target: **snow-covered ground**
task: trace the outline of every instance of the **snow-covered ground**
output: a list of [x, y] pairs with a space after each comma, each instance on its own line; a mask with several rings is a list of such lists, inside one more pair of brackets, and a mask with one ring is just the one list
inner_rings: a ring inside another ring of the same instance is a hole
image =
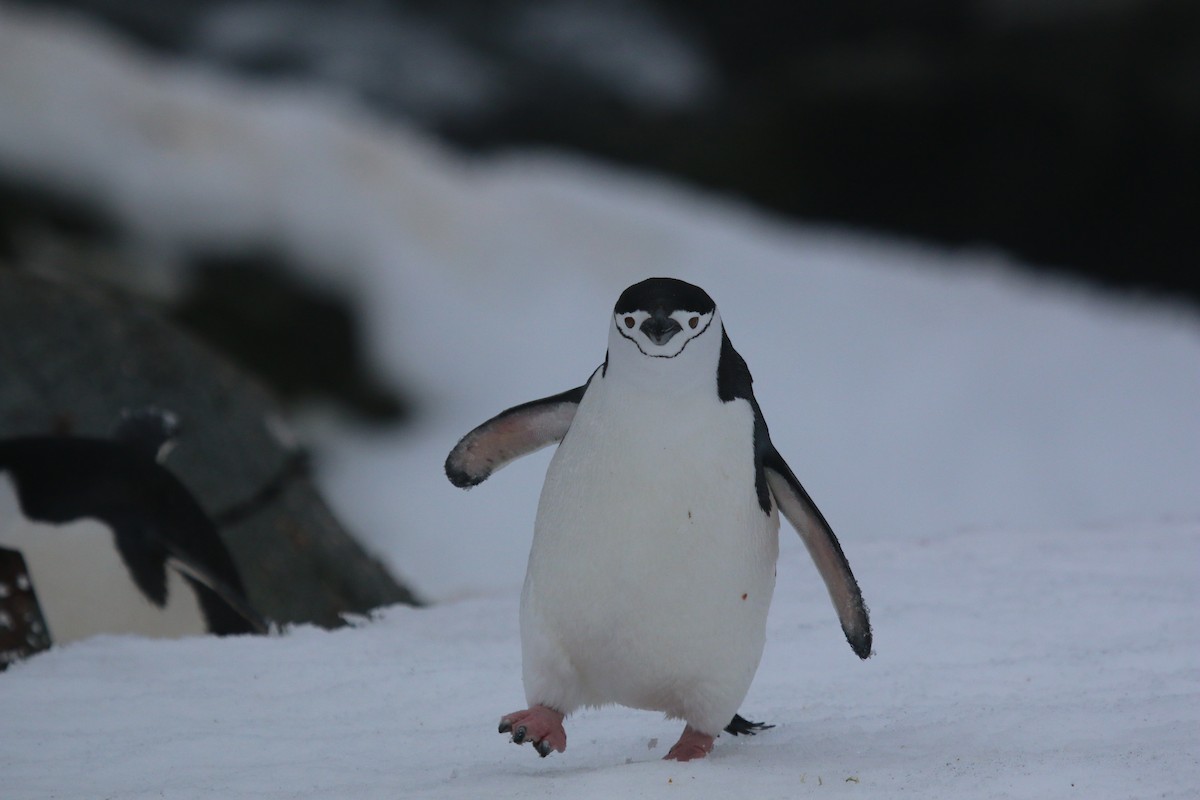
[[420, 610], [391, 608], [360, 628], [328, 632], [302, 627], [277, 638], [154, 640], [105, 636], [53, 651], [0, 675], [0, 773], [6, 798], [348, 798], [622, 797], [1089, 798], [1194, 798], [1199, 785], [1200, 677], [1196, 668], [1200, 607], [1196, 554], [1200, 541], [1196, 525], [1127, 526], [1083, 530], [985, 531], [856, 544], [851, 555], [873, 606], [877, 655], [862, 663], [847, 648], [812, 566], [795, 549], [784, 555], [764, 661], [743, 711], [779, 726], [752, 739], [722, 737], [709, 760], [681, 765], [660, 760], [680, 730], [657, 715], [616, 708], [585, 712], [568, 721], [568, 750], [544, 760], [507, 742], [494, 728], [500, 715], [522, 707], [515, 592], [502, 592]]
[[[0, 8], [0, 167], [96, 199], [163, 257], [197, 242], [277, 246], [313, 279], [334, 283], [359, 297], [378, 367], [418, 391], [424, 415], [415, 427], [382, 433], [314, 415], [307, 425], [332, 504], [362, 538], [437, 607], [389, 610], [356, 628], [329, 633], [303, 627], [269, 639], [150, 641], [109, 636], [63, 647], [0, 676], [0, 797], [478, 797], [497, 793], [587, 797], [671, 795], [793, 797], [815, 791], [871, 797], [1195, 797], [1200, 775], [1200, 322], [1184, 310], [1096, 296], [1075, 286], [1020, 277], [995, 253], [950, 252], [843, 232], [798, 228], [655, 179], [542, 153], [471, 162], [303, 88], [282, 95], [159, 62], [83, 27]], [[521, 705], [515, 606], [546, 453], [518, 462], [468, 494], [450, 487], [440, 465], [457, 436], [506, 406], [578, 385], [602, 359], [608, 313], [621, 288], [649, 274], [670, 274], [701, 284], [716, 298], [732, 339], [750, 364], [773, 438], [837, 530], [873, 611], [877, 656], [861, 664], [844, 644], [815, 571], [787, 530], [766, 656], [744, 713], [780, 724], [755, 740], [722, 740], [710, 761], [681, 767], [657, 761], [679, 732], [653, 715], [614, 708], [572, 719], [568, 753], [541, 761], [493, 733], [497, 716]]]

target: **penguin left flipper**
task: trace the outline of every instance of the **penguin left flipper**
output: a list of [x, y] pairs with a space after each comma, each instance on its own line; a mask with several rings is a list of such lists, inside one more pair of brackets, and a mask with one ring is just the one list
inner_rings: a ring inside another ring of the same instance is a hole
[[828, 523], [781, 455], [772, 447], [762, 460], [768, 486], [780, 511], [799, 534], [825, 583], [848, 643], [860, 658], [865, 659], [871, 655], [872, 635], [868, 613], [855, 577], [836, 537]]
[[167, 601], [166, 567], [177, 572], [193, 587], [210, 631], [220, 635], [254, 632], [265, 635], [269, 630], [268, 624], [250, 604], [240, 586], [240, 579], [216, 532], [208, 520], [185, 506], [176, 497], [173, 518], [166, 524], [150, 524], [131, 513], [108, 511], [102, 519], [111, 526], [123, 560], [130, 566], [131, 576], [148, 600], [161, 608]]
[[585, 384], [568, 391], [515, 406], [504, 411], [480, 425], [464, 436], [451, 451], [445, 463], [445, 472], [451, 483], [460, 488], [470, 488], [484, 481], [494, 472], [516, 459], [562, 440], [571, 424], [587, 386]]

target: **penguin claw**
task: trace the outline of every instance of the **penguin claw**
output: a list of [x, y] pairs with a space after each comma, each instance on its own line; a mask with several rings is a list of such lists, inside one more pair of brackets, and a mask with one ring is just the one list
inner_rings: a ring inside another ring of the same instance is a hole
[[531, 743], [539, 756], [544, 758], [554, 751], [563, 752], [566, 747], [566, 733], [562, 726], [563, 714], [544, 706], [535, 706], [529, 709], [506, 715], [499, 721], [498, 732], [502, 734], [509, 733], [511, 741], [515, 744]]
[[711, 735], [702, 733], [688, 725], [679, 739], [670, 749], [664, 759], [685, 762], [706, 757], [713, 750], [715, 737]]

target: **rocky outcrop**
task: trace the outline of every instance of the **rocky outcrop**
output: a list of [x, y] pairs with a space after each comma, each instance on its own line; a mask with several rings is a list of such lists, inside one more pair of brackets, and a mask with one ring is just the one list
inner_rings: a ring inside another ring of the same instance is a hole
[[307, 622], [334, 627], [345, 614], [360, 614], [385, 604], [416, 602], [414, 596], [343, 529], [309, 479], [305, 453], [291, 437], [281, 411], [268, 393], [253, 379], [163, 318], [154, 307], [100, 284], [73, 279], [38, 277], [0, 266], [0, 437], [55, 434], [108, 436], [124, 410], [153, 406], [171, 410], [179, 419], [178, 445], [164, 461], [213, 519], [244, 580], [249, 601], [263, 616], [278, 623]]

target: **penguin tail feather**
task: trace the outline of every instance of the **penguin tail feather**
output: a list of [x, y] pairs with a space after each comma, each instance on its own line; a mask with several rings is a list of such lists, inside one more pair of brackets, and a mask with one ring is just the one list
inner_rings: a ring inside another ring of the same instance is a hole
[[776, 727], [772, 724], [768, 724], [760, 722], [753, 722], [744, 718], [739, 714], [735, 714], [730, 723], [723, 729], [728, 733], [734, 736], [743, 735], [751, 736], [755, 735], [759, 732]]

